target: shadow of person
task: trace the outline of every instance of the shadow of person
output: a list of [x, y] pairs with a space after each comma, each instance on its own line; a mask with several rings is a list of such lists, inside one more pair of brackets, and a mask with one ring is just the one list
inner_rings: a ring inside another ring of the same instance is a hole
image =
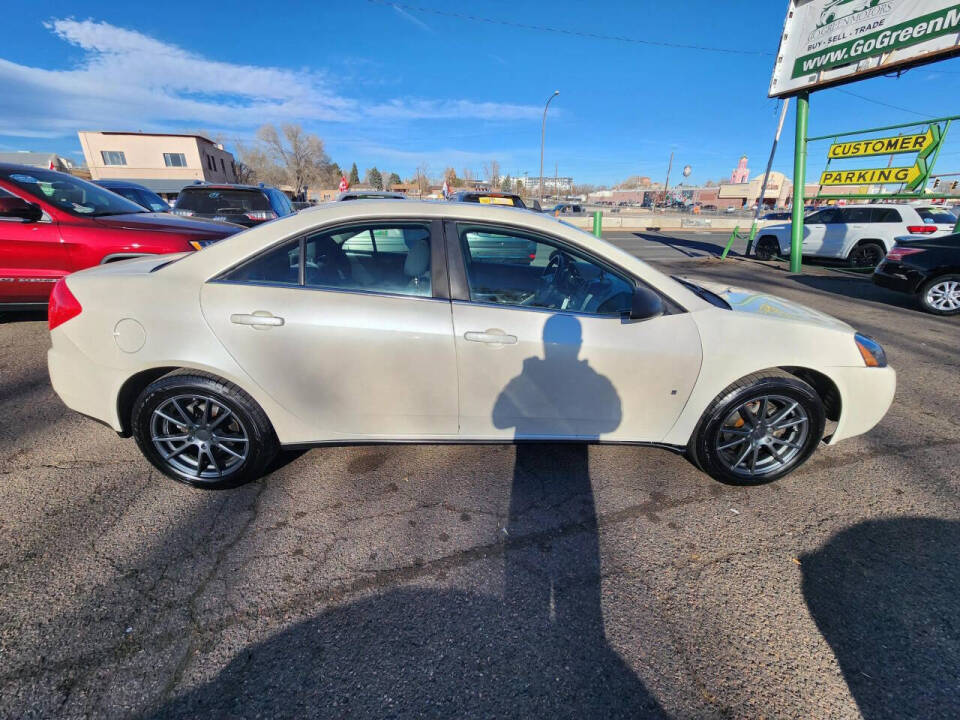
[[[241, 651], [215, 679], [162, 707], [156, 717], [457, 717], [660, 718], [666, 715], [636, 675], [604, 639], [598, 526], [585, 444], [520, 444], [517, 448], [506, 533], [481, 559], [464, 560], [460, 579], [486, 575], [478, 563], [504, 560], [504, 598], [461, 590], [439, 590], [409, 585], [335, 608]], [[582, 439], [594, 439], [620, 425], [620, 401], [611, 383], [578, 358], [581, 342], [579, 321], [555, 315], [544, 328], [544, 358], [529, 358], [496, 402], [495, 421], [500, 427], [515, 427], [516, 438], [535, 438], [552, 429]], [[494, 472], [478, 480], [490, 488], [505, 487], [505, 480]]]
[[850, 690], [864, 718], [957, 718], [960, 701], [960, 559], [960, 522], [925, 518], [899, 518], [864, 522], [836, 534], [822, 549], [801, 558], [804, 596], [816, 624], [833, 651]]

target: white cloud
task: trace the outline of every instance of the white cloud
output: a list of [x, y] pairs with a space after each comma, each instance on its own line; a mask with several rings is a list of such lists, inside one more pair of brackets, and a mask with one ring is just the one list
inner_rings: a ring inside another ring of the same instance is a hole
[[484, 163], [492, 159], [496, 159], [502, 162], [510, 162], [513, 156], [511, 152], [506, 150], [496, 150], [487, 152], [467, 151], [454, 148], [430, 150], [408, 150], [367, 143], [350, 143], [359, 151], [366, 155], [400, 163], [405, 163], [411, 166], [424, 162], [432, 168], [452, 165], [458, 167]]
[[220, 62], [131, 30], [92, 20], [55, 19], [45, 24], [56, 36], [82, 50], [85, 56], [76, 68], [50, 70], [0, 60], [0, 97], [4, 97], [4, 112], [0, 116], [0, 135], [27, 137], [52, 137], [70, 135], [78, 129], [123, 129], [158, 130], [200, 126], [236, 130], [249, 129], [266, 122], [341, 122], [439, 119], [443, 118], [516, 120], [536, 117], [536, 107], [465, 100], [396, 99], [371, 104], [336, 92], [330, 78], [321, 72]]

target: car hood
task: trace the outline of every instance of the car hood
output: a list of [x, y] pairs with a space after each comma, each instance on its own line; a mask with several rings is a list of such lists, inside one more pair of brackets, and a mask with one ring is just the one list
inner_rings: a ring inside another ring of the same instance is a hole
[[854, 332], [853, 328], [843, 321], [798, 303], [783, 298], [694, 277], [682, 277], [686, 281], [699, 286], [717, 295], [730, 305], [733, 312], [748, 313], [776, 319], [803, 323], [831, 329]]
[[210, 237], [226, 237], [246, 228], [232, 223], [197, 220], [169, 213], [161, 213], [145, 212], [119, 215], [110, 215], [93, 218], [96, 223], [116, 229], [175, 233], [179, 235], [200, 235]]

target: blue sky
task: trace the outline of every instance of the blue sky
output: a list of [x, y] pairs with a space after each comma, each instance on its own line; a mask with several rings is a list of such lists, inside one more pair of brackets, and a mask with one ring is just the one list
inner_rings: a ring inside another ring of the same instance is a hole
[[[545, 174], [571, 175], [579, 182], [609, 184], [638, 173], [662, 181], [671, 150], [676, 153], [675, 168], [692, 165], [691, 183], [726, 177], [744, 152], [755, 174], [763, 170], [777, 120], [778, 102], [765, 97], [787, 0], [683, 0], [679, 2], [513, 2], [452, 3], [447, 0], [410, 0], [404, 7], [368, 0], [329, 2], [132, 3], [84, 1], [82, 13], [75, 2], [8, 0], [0, 63], [0, 149], [52, 150], [80, 159], [76, 130], [209, 131], [231, 142], [250, 139], [261, 122], [296, 122], [321, 136], [333, 161], [408, 175], [424, 162], [436, 176], [448, 165], [471, 169], [480, 177], [485, 163], [497, 159], [504, 173], [538, 173], [541, 111], [546, 98], [558, 88], [547, 122]], [[958, 113], [959, 58], [910, 71], [899, 78], [879, 78], [813, 95], [811, 135]], [[960, 170], [960, 131], [957, 127], [937, 171]], [[792, 175], [792, 112], [775, 167]], [[529, 24], [630, 39], [620, 42], [516, 26]], [[647, 45], [637, 40], [741, 50], [742, 54]], [[439, 14], [428, 9], [505, 21], [497, 24]], [[824, 151], [812, 149], [810, 177], [820, 170]]]

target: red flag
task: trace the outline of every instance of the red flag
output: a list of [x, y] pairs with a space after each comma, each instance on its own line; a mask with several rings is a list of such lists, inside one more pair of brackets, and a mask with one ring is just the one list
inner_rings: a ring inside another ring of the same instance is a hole
[[346, 177], [342, 175], [339, 187], [339, 192], [345, 192], [349, 188], [349, 184]]

